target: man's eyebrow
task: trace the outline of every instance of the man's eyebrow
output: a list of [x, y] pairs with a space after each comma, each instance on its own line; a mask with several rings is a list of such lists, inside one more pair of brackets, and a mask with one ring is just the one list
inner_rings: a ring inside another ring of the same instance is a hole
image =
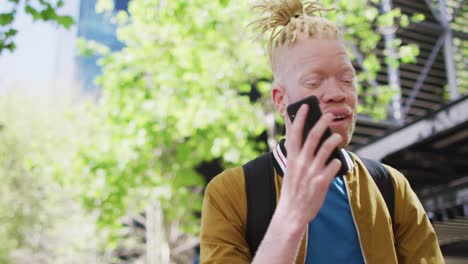
[[355, 71], [354, 67], [347, 65], [345, 66], [343, 66], [342, 69], [342, 73], [346, 73], [350, 72], [351, 73], [356, 74], [356, 69]]
[[321, 68], [317, 67], [312, 67], [301, 71], [300, 73], [301, 79], [312, 76], [320, 75], [323, 71]]

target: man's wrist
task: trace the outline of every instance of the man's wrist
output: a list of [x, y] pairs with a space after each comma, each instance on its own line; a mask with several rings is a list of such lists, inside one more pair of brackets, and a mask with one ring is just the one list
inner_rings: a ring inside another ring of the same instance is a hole
[[273, 229], [279, 231], [284, 238], [288, 240], [292, 240], [301, 239], [306, 229], [307, 223], [305, 224], [303, 223], [287, 210], [284, 210], [282, 206], [278, 206], [272, 219], [271, 224]]

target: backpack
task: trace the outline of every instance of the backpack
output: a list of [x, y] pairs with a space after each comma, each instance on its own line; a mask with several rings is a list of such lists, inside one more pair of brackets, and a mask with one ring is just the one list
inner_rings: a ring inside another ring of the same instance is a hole
[[[247, 216], [246, 237], [252, 257], [254, 256], [266, 232], [276, 207], [276, 189], [274, 181], [274, 175], [273, 156], [272, 152], [268, 152], [247, 163], [242, 166], [244, 171], [247, 202]], [[387, 169], [381, 163], [369, 159], [361, 158], [365, 166], [375, 182], [385, 202], [393, 223], [394, 223], [394, 190], [390, 175]]]

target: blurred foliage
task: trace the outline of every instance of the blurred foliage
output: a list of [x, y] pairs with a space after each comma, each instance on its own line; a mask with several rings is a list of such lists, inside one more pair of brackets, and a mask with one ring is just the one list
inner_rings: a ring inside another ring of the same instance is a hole
[[[56, 95], [52, 98], [34, 98], [14, 86], [13, 93], [1, 94], [0, 99], [0, 183], [0, 242], [0, 263], [35, 263], [92, 263], [102, 255], [97, 249], [104, 240], [96, 229], [95, 217], [86, 213], [77, 199], [79, 188], [76, 181], [77, 175], [73, 174], [73, 159], [78, 147], [81, 143], [80, 138], [87, 129], [85, 111], [81, 108], [70, 106], [62, 96]], [[71, 111], [75, 114], [67, 114]]]
[[129, 5], [130, 16], [122, 12], [118, 14], [120, 25], [117, 33], [119, 38], [126, 46], [122, 51], [104, 55], [100, 62], [103, 68], [103, 75], [97, 80], [103, 89], [102, 97], [97, 107], [95, 115], [100, 121], [95, 135], [95, 144], [84, 147], [81, 153], [84, 177], [83, 181], [88, 187], [84, 195], [85, 204], [92, 208], [99, 207], [102, 211], [99, 223], [103, 226], [118, 227], [119, 217], [126, 213], [129, 206], [136, 210], [142, 210], [152, 201], [160, 200], [168, 220], [185, 219], [184, 229], [195, 234], [198, 230], [196, 211], [200, 210], [201, 202], [199, 190], [205, 183], [195, 169], [200, 163], [221, 157], [226, 164], [238, 164], [256, 155], [259, 149], [251, 142], [266, 128], [261, 118], [261, 108], [250, 102], [248, 96], [239, 96], [239, 89], [245, 89], [260, 76], [270, 78], [263, 49], [260, 45], [252, 45], [252, 38], [241, 32], [240, 21], [247, 21], [248, 13], [246, 3], [239, 2], [230, 4], [226, 1], [132, 1]]
[[4, 0], [2, 2], [2, 6], [0, 10], [0, 56], [5, 49], [11, 52], [15, 51], [16, 45], [14, 39], [18, 32], [14, 24], [15, 18], [19, 9], [24, 7], [24, 12], [30, 16], [31, 16], [34, 21], [42, 20], [43, 21], [53, 21], [58, 25], [68, 29], [75, 23], [72, 17], [67, 15], [61, 15], [56, 12], [64, 5], [64, 0], [58, 0]]
[[[270, 87], [267, 83], [272, 77], [268, 66], [263, 42], [254, 42], [254, 34], [245, 27], [253, 18], [249, 8], [252, 1], [209, 0], [182, 0], [178, 1], [134, 0], [129, 3], [128, 11], [113, 12], [113, 0], [100, 0], [96, 10], [113, 15], [118, 26], [117, 37], [125, 46], [121, 51], [110, 52], [96, 43], [79, 42], [81, 49], [88, 54], [94, 50], [103, 55], [99, 62], [104, 71], [96, 81], [102, 88], [102, 95], [94, 114], [99, 125], [93, 133], [93, 143], [82, 148], [78, 167], [83, 167], [84, 202], [91, 209], [100, 208], [99, 226], [114, 229], [119, 226], [119, 218], [130, 210], [142, 211], [152, 201], [161, 201], [168, 222], [183, 218], [185, 231], [198, 233], [198, 220], [194, 213], [200, 209], [200, 197], [198, 191], [204, 183], [195, 168], [202, 162], [220, 158], [224, 166], [239, 164], [248, 160], [268, 147], [255, 141], [267, 127], [265, 116], [273, 112], [269, 97]], [[376, 46], [381, 37], [379, 29], [410, 20], [397, 9], [386, 15], [379, 15], [378, 6], [368, 5], [367, 0], [350, 1], [325, 1], [326, 6], [333, 2], [338, 11], [330, 13], [329, 17], [344, 26], [346, 39], [351, 45], [355, 45], [364, 56], [364, 66], [369, 74], [362, 75], [361, 84], [368, 82], [380, 69], [376, 55]], [[383, 118], [386, 113], [385, 108], [392, 95], [388, 87], [383, 86], [377, 91], [370, 91], [368, 96], [373, 105], [360, 108], [362, 112]], [[402, 45], [396, 41], [395, 46], [400, 52], [395, 62], [414, 60], [415, 47]], [[261, 99], [252, 103], [248, 96], [253, 87], [259, 88]]]
[[[468, 94], [468, 60], [465, 58], [468, 58], [468, 40], [463, 40], [459, 38], [454, 38], [454, 42], [455, 52], [454, 56], [457, 73], [457, 86], [458, 84], [460, 95], [464, 95]], [[467, 32], [468, 30], [463, 31]]]
[[[464, 95], [468, 94], [468, 40], [456, 37], [455, 36], [453, 40], [454, 48], [454, 56], [457, 75], [457, 83], [459, 88], [460, 94]], [[468, 32], [468, 25], [463, 21], [467, 18], [464, 16], [465, 12], [459, 12], [457, 16], [453, 20], [451, 24], [452, 29], [461, 32]]]

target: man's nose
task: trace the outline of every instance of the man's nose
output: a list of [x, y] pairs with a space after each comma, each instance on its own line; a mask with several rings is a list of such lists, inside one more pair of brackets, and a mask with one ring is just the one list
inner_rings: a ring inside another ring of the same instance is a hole
[[344, 100], [346, 96], [346, 95], [342, 86], [338, 80], [329, 80], [324, 88], [323, 93], [321, 100], [324, 103], [336, 102], [340, 102]]

